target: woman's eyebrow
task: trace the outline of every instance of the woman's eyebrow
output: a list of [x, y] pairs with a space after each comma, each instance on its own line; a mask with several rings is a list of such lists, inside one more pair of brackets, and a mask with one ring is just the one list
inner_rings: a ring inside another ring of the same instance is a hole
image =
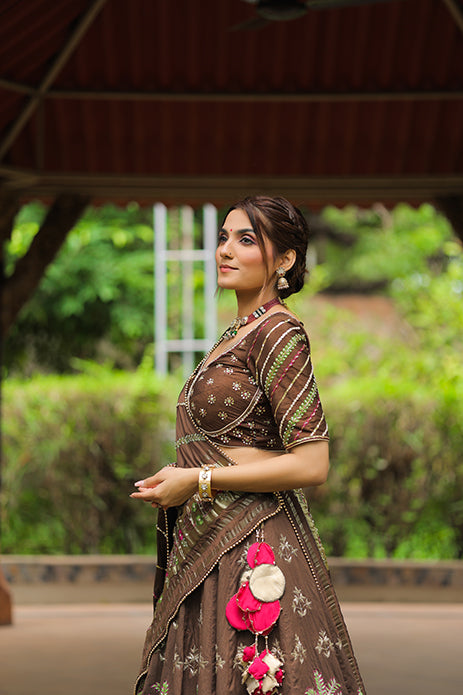
[[222, 227], [220, 231], [228, 233], [228, 231], [232, 232], [233, 231], [238, 234], [253, 233], [255, 233], [253, 229], [251, 228], [236, 229], [234, 230], [232, 229], [228, 230], [223, 227]]

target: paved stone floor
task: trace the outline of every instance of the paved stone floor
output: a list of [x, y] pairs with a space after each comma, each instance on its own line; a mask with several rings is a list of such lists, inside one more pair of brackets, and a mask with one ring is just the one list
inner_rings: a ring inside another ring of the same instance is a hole
[[[131, 695], [134, 675], [137, 669], [144, 633], [150, 618], [150, 606], [146, 604], [84, 604], [68, 605], [16, 606], [14, 626], [0, 626], [0, 695]], [[461, 695], [463, 688], [463, 604], [413, 604], [345, 603], [343, 608], [367, 687], [368, 695]]]

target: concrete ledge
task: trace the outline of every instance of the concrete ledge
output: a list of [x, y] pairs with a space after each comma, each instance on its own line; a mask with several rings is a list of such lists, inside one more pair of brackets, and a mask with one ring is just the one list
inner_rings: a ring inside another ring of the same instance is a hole
[[136, 582], [154, 578], [155, 560], [152, 556], [138, 555], [68, 555], [64, 556], [38, 555], [31, 556], [21, 555], [1, 555], [0, 562], [6, 578], [10, 584], [46, 582], [63, 583], [115, 582], [124, 581]]
[[150, 556], [105, 555], [39, 556], [22, 556], [2, 555], [0, 559], [0, 565], [10, 586], [14, 604], [93, 603], [144, 602], [151, 600], [156, 560]]
[[400, 560], [350, 560], [342, 558], [330, 558], [329, 563], [334, 585], [341, 600], [350, 601], [444, 602], [463, 602], [463, 561], [422, 561]]
[[[107, 556], [13, 556], [5, 555], [0, 557], [0, 565], [13, 595], [13, 603], [59, 603], [148, 601], [151, 595], [155, 564], [153, 557], [117, 555]], [[331, 558], [329, 562], [333, 581], [341, 601], [459, 602], [463, 602], [463, 561], [350, 560], [342, 558]]]

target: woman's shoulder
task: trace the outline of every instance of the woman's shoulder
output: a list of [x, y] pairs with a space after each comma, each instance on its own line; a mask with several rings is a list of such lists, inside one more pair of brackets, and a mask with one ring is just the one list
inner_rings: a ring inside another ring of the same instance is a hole
[[253, 331], [250, 332], [249, 336], [258, 341], [272, 336], [275, 338], [280, 335], [287, 333], [288, 331], [293, 334], [297, 332], [306, 336], [306, 332], [303, 324], [298, 317], [288, 311], [280, 310], [270, 314], [259, 322]]
[[294, 314], [284, 311], [279, 311], [270, 314], [258, 324], [254, 330], [248, 334], [248, 359], [255, 360], [259, 360], [269, 353], [283, 349], [291, 351], [296, 345], [300, 345], [304, 346], [304, 350], [310, 350], [309, 339], [302, 323]]

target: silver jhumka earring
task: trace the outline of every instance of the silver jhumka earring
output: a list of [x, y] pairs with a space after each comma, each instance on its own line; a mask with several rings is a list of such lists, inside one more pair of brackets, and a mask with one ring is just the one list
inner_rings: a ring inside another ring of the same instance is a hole
[[276, 270], [277, 276], [278, 274], [277, 286], [277, 290], [279, 291], [290, 288], [287, 280], [285, 276], [286, 272], [283, 266], [281, 266]]

